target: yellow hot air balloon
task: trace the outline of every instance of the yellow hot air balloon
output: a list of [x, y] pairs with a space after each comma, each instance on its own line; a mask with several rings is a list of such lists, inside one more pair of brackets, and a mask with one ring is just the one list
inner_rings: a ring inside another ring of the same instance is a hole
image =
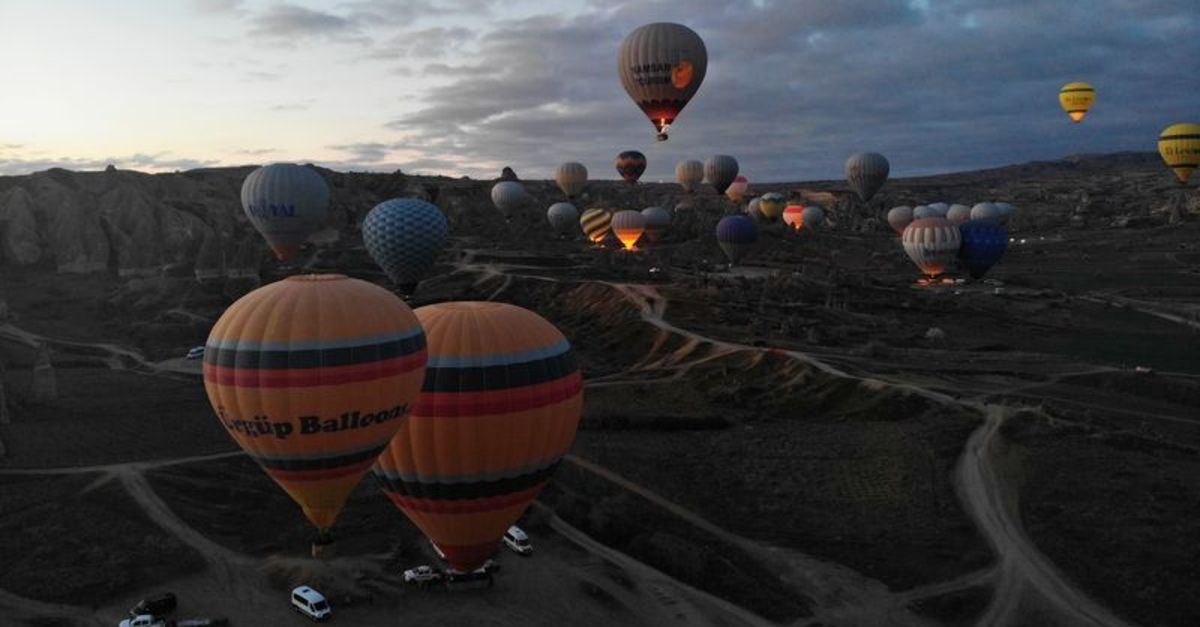
[[387, 496], [443, 553], [452, 569], [470, 573], [494, 554], [503, 534], [522, 514], [545, 485], [573, 443], [583, 407], [583, 378], [568, 341], [550, 322], [531, 311], [512, 305], [494, 302], [447, 302], [419, 308], [415, 313], [429, 333], [430, 358], [423, 388], [409, 417], [373, 469]]
[[779, 218], [783, 213], [787, 205], [787, 199], [783, 194], [776, 192], [769, 192], [760, 197], [759, 210], [763, 216], [769, 220], [774, 220]]
[[203, 370], [206, 392], [222, 426], [242, 449], [293, 498], [320, 533], [319, 544], [324, 542], [347, 498], [407, 418], [410, 403], [416, 399], [426, 372], [426, 342], [422, 326], [407, 305], [391, 292], [365, 281], [331, 274], [293, 276], [254, 290], [231, 305], [214, 325], [205, 347]]
[[1059, 93], [1060, 104], [1073, 122], [1077, 123], [1082, 120], [1095, 101], [1095, 90], [1090, 84], [1082, 82], [1072, 82], [1063, 86]]
[[1200, 165], [1200, 124], [1175, 124], [1165, 129], [1160, 135], [1158, 147], [1161, 156], [1168, 167], [1172, 169], [1181, 183], [1186, 184], [1192, 171]]
[[596, 208], [586, 210], [580, 217], [580, 225], [586, 236], [594, 243], [598, 245], [602, 243], [607, 237], [611, 230], [612, 214], [605, 210]]

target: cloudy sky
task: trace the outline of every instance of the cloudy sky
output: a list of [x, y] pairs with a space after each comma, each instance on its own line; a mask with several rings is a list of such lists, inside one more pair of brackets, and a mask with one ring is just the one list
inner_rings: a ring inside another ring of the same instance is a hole
[[[524, 178], [549, 178], [562, 160], [587, 164], [593, 178], [616, 178], [611, 161], [623, 149], [641, 149], [651, 162], [644, 180], [669, 179], [678, 159], [734, 154], [752, 182], [840, 177], [843, 160], [855, 150], [875, 150], [889, 157], [894, 175], [917, 175], [1116, 150], [1154, 150], [1157, 133], [1171, 123], [1200, 121], [1200, 11], [1195, 0], [649, 0], [353, 0], [320, 2], [316, 0], [0, 0], [0, 174], [21, 174], [55, 166], [95, 170], [107, 165], [150, 171], [285, 161], [318, 163], [332, 168], [494, 177], [509, 164]], [[654, 20], [684, 23], [699, 33], [709, 49], [709, 75], [664, 144], [655, 143], [653, 127], [622, 89], [616, 71], [617, 47], [630, 30]], [[1057, 89], [1071, 80], [1087, 80], [1098, 88], [1098, 102], [1082, 125], [1071, 124], [1057, 104]]]

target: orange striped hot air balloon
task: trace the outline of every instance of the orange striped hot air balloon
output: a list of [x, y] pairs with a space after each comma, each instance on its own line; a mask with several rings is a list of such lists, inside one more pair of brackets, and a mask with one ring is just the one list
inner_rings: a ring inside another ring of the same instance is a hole
[[789, 204], [784, 210], [782, 216], [783, 221], [794, 230], [798, 231], [803, 228], [803, 214], [805, 210], [804, 206], [800, 204]]
[[411, 415], [373, 469], [386, 494], [443, 553], [453, 569], [466, 572], [477, 568], [493, 555], [503, 534], [526, 510], [572, 445], [582, 410], [582, 376], [567, 339], [551, 324], [530, 310], [499, 302], [448, 302], [419, 308], [415, 312], [429, 335], [430, 356], [424, 386]]
[[233, 303], [215, 324], [206, 343], [203, 368], [206, 392], [222, 425], [238, 445], [299, 504], [306, 516], [319, 531], [323, 544], [347, 498], [403, 423], [424, 379], [426, 357], [425, 335], [415, 314], [394, 294], [373, 284], [339, 275], [299, 275], [261, 287]]

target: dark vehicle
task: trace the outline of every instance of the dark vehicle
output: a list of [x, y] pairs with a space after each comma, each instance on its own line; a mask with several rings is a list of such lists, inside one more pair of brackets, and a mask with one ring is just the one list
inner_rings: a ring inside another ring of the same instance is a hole
[[494, 582], [492, 574], [483, 568], [470, 572], [460, 572], [452, 569], [447, 571], [444, 579], [447, 589], [452, 590], [487, 588], [493, 587]]
[[131, 618], [141, 615], [148, 615], [159, 617], [169, 614], [175, 610], [177, 606], [177, 601], [176, 596], [172, 593], [168, 592], [144, 598], [128, 612]]

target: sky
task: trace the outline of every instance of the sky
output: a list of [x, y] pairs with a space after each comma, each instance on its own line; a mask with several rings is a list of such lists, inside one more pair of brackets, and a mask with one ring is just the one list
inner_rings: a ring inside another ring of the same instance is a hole
[[[0, 0], [0, 174], [21, 174], [52, 168], [101, 169], [108, 165], [151, 172], [276, 162], [314, 163], [339, 170], [403, 172], [493, 178], [508, 164], [524, 179], [552, 178], [558, 163], [579, 160], [594, 179], [617, 178], [611, 162], [621, 150], [638, 149], [649, 157], [644, 181], [672, 180], [676, 161], [734, 154], [750, 182], [840, 178], [848, 155], [868, 149], [888, 156], [894, 176], [913, 176], [1060, 158], [1071, 154], [1154, 149], [1158, 133], [1171, 123], [1200, 121], [1200, 11], [1195, 0], [643, 0], [355, 0], [324, 2], [312, 0]], [[621, 40], [638, 25], [659, 21], [684, 23], [703, 37], [708, 51], [708, 75], [672, 128], [670, 141], [655, 143], [653, 127], [625, 92], [617, 77], [616, 56]], [[1083, 124], [1072, 124], [1056, 102], [1061, 85], [1086, 80], [1097, 88], [1097, 102]]]

